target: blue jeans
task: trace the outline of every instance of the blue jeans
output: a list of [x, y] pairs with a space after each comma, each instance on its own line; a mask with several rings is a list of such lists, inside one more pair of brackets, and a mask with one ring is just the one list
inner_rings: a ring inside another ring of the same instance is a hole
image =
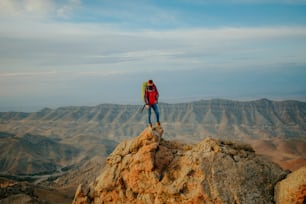
[[152, 124], [151, 117], [151, 109], [153, 109], [154, 113], [155, 113], [157, 122], [160, 122], [159, 118], [159, 114], [158, 105], [156, 104], [152, 105], [148, 108], [148, 123], [151, 124]]

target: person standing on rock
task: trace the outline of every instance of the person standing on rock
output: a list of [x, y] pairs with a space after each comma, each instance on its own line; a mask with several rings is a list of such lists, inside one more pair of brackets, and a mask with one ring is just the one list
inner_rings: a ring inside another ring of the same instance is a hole
[[146, 82], [145, 81], [143, 86], [144, 88], [144, 92], [143, 96], [144, 96], [145, 107], [147, 108], [148, 112], [148, 116], [147, 121], [150, 128], [152, 128], [151, 114], [152, 108], [155, 114], [157, 123], [157, 127], [158, 127], [162, 124], [160, 124], [159, 114], [158, 103], [159, 93], [157, 88], [153, 81], [151, 79]]

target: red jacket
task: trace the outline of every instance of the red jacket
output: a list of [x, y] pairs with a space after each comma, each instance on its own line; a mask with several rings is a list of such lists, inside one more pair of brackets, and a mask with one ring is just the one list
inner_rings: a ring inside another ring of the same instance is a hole
[[159, 95], [158, 91], [155, 85], [153, 84], [151, 91], [148, 86], [146, 87], [144, 97], [145, 97], [145, 101], [147, 105], [153, 105], [157, 103], [158, 103], [158, 99]]

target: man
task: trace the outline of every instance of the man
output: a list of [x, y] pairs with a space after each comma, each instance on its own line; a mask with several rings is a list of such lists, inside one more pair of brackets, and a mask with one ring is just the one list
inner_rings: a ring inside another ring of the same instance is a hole
[[158, 128], [160, 125], [159, 115], [158, 104], [159, 93], [157, 89], [157, 88], [153, 82], [153, 80], [148, 80], [148, 81], [146, 85], [144, 96], [144, 100], [146, 104], [146, 108], [148, 109], [148, 123], [150, 128], [152, 128], [151, 114], [151, 110], [152, 108], [154, 112], [156, 117]]

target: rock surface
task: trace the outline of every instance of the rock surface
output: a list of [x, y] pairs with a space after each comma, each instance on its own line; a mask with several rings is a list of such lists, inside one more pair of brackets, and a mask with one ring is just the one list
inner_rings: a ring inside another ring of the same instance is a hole
[[0, 202], [1, 204], [10, 203], [22, 203], [26, 204], [35, 203], [41, 203], [38, 199], [38, 197], [34, 195], [34, 190], [31, 186], [27, 185], [24, 183], [19, 183], [0, 178]]
[[276, 185], [275, 192], [275, 200], [276, 204], [302, 204], [306, 203], [306, 166], [303, 167], [287, 176], [287, 178], [283, 180]]
[[0, 204], [39, 204], [58, 203], [63, 204], [67, 203], [71, 203], [73, 196], [72, 198], [61, 192], [57, 190], [44, 187], [37, 186], [31, 183], [19, 181], [15, 181], [0, 177]]
[[77, 204], [82, 203], [133, 203], [137, 204], [144, 203], [148, 204], [177, 203], [246, 203], [250, 204], [265, 203], [274, 203], [274, 187], [278, 181], [286, 177], [288, 173], [275, 164], [255, 154], [254, 150], [248, 145], [219, 140], [208, 138], [197, 144], [184, 144], [177, 141], [167, 141], [161, 138], [163, 133], [163, 128], [155, 128], [152, 130], [146, 129], [136, 138], [120, 143], [107, 159], [107, 164], [100, 175], [94, 182], [89, 185], [80, 185], [75, 195], [73, 203]]
[[[113, 151], [113, 147], [124, 140], [135, 137], [144, 126], [147, 114], [139, 114], [143, 106], [137, 105], [102, 104], [95, 106], [79, 106], [61, 107], [54, 109], [46, 108], [36, 112], [27, 113], [21, 112], [0, 112], [0, 174], [11, 176], [41, 174], [56, 174], [58, 169], [78, 169], [87, 161], [93, 157], [107, 156]], [[254, 148], [258, 154], [266, 155], [285, 169], [295, 170], [306, 164], [306, 156], [305, 152], [306, 146], [305, 138], [306, 132], [306, 102], [292, 101], [272, 101], [265, 99], [250, 101], [236, 101], [215, 99], [213, 100], [204, 100], [192, 102], [171, 104], [159, 103], [160, 119], [167, 131], [165, 136], [169, 139], [186, 140], [190, 142], [197, 142], [202, 140], [204, 136], [210, 136], [214, 138], [239, 140], [251, 144], [249, 140], [257, 141]], [[265, 148], [267, 144], [269, 148]]]

